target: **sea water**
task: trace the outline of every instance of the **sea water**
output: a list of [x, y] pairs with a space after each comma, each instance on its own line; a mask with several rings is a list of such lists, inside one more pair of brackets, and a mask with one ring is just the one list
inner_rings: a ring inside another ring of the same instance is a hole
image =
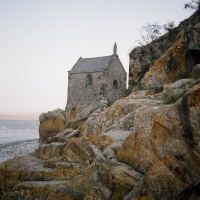
[[38, 146], [39, 132], [38, 134], [39, 121], [35, 120], [0, 120], [0, 162], [1, 162], [16, 156], [21, 156], [26, 155], [34, 151]]
[[0, 120], [0, 144], [4, 144], [7, 143], [24, 141], [29, 140], [37, 140], [39, 137], [38, 129], [39, 125], [39, 121], [35, 120]]

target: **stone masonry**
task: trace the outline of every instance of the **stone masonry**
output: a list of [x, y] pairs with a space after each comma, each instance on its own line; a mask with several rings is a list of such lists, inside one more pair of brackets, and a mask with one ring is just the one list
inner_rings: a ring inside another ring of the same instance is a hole
[[68, 73], [68, 98], [66, 106], [66, 110], [70, 110], [78, 106], [78, 105], [82, 105], [86, 103], [89, 103], [100, 95], [103, 95], [109, 102], [113, 102], [122, 97], [122, 91], [126, 86], [126, 78], [127, 74], [117, 54], [117, 48], [116, 43], [113, 50], [113, 55], [109, 56], [90, 58], [80, 58], [73, 67]]

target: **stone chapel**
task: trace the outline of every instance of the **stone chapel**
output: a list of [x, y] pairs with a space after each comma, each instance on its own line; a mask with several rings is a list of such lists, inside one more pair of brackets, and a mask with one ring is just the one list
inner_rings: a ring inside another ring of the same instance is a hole
[[113, 102], [122, 97], [122, 89], [126, 88], [126, 84], [127, 74], [117, 54], [117, 47], [116, 42], [113, 49], [113, 54], [109, 56], [98, 57], [90, 58], [82, 58], [81, 56], [69, 72], [68, 70], [68, 97], [66, 106], [65, 110], [70, 110], [78, 106], [78, 105], [82, 105], [86, 103], [89, 103], [95, 99], [100, 95], [103, 95], [109, 102]]

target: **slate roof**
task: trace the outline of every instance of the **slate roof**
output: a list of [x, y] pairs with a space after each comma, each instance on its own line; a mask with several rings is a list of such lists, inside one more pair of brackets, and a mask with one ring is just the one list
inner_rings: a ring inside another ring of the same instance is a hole
[[108, 67], [110, 60], [111, 62], [112, 56], [105, 56], [103, 57], [88, 58], [84, 58], [80, 57], [79, 59], [70, 71], [70, 73], [77, 73], [98, 72], [102, 71]]

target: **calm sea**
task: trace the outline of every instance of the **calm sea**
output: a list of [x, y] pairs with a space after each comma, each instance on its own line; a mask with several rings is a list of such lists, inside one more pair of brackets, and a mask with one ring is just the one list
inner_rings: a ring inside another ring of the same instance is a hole
[[39, 121], [35, 120], [0, 120], [0, 144], [23, 141], [30, 140], [37, 140], [39, 137], [38, 129], [39, 125]]
[[0, 120], [0, 162], [4, 161], [15, 156], [27, 155], [28, 154], [34, 151], [38, 146], [39, 133], [38, 131], [39, 125], [39, 121], [37, 120]]

